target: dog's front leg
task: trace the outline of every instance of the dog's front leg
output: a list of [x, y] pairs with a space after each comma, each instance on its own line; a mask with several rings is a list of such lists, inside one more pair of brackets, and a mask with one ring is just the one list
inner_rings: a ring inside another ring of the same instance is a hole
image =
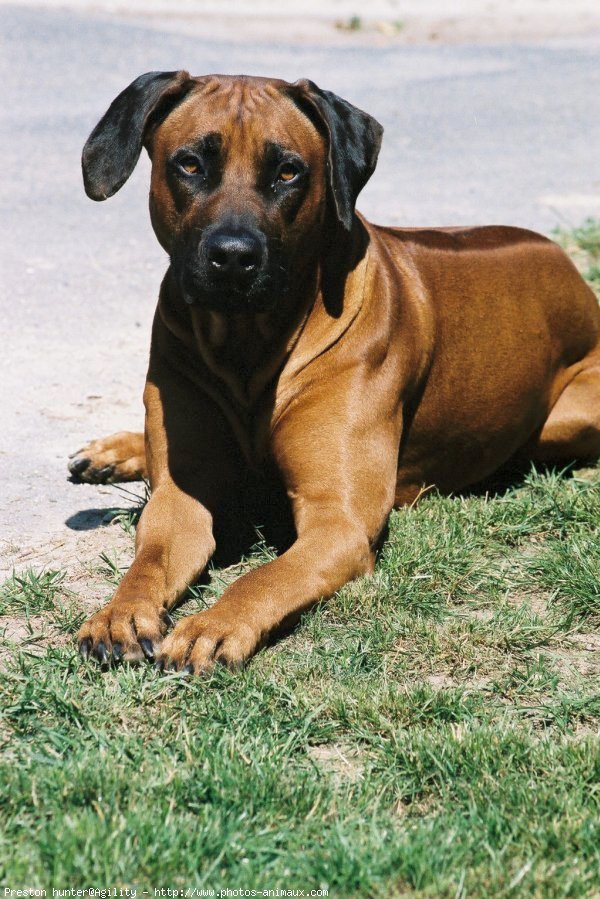
[[268, 641], [271, 635], [297, 621], [301, 614], [321, 599], [329, 596], [351, 579], [373, 570], [377, 541], [386, 523], [394, 498], [397, 443], [392, 437], [355, 435], [346, 446], [327, 445], [320, 434], [315, 440], [308, 424], [306, 430], [300, 429], [286, 451], [284, 470], [295, 518], [297, 539], [290, 549], [278, 558], [238, 579], [212, 608], [181, 621], [162, 644], [158, 660], [166, 667], [184, 668], [196, 672], [209, 670], [217, 661], [236, 668]]
[[228, 491], [234, 490], [241, 465], [234, 440], [218, 408], [181, 375], [170, 370], [167, 362], [160, 366], [152, 363], [145, 392], [147, 452], [152, 493], [137, 527], [135, 559], [110, 602], [83, 624], [78, 634], [80, 652], [84, 657], [93, 656], [100, 662], [154, 658], [167, 628], [169, 610], [204, 569], [214, 550], [213, 519]]

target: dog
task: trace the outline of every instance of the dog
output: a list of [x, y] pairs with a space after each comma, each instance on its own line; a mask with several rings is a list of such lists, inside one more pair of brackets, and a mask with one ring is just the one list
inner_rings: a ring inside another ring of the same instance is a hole
[[[391, 508], [413, 503], [430, 484], [447, 493], [478, 483], [515, 457], [547, 461], [591, 459], [600, 455], [600, 312], [595, 297], [561, 249], [542, 235], [511, 227], [395, 228], [372, 225], [354, 210], [357, 197], [375, 169], [383, 128], [374, 118], [312, 82], [229, 76], [195, 77], [181, 71], [142, 74], [116, 98], [85, 144], [82, 162], [85, 190], [94, 201], [109, 198], [126, 182], [145, 146], [151, 159], [150, 214], [156, 236], [170, 258], [155, 314], [145, 392], [145, 434], [121, 433], [90, 443], [70, 459], [72, 477], [93, 483], [148, 478], [152, 492], [137, 527], [135, 559], [110, 602], [83, 624], [78, 635], [80, 653], [103, 664], [147, 658], [161, 668], [201, 673], [220, 663], [236, 668], [314, 605], [357, 576], [372, 572]], [[243, 527], [251, 492], [291, 530], [285, 552], [234, 581], [211, 608], [173, 623], [168, 612], [205, 570], [217, 544]]]

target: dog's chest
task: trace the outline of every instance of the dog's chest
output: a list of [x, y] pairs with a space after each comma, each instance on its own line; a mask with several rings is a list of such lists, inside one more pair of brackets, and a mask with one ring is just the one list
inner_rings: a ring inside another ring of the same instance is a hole
[[197, 349], [205, 367], [202, 385], [218, 404], [230, 424], [250, 468], [260, 470], [269, 454], [269, 436], [275, 401], [274, 383], [285, 356], [285, 348], [278, 345], [275, 325], [264, 315], [243, 315], [227, 317], [210, 312], [204, 312], [193, 317], [193, 329]]

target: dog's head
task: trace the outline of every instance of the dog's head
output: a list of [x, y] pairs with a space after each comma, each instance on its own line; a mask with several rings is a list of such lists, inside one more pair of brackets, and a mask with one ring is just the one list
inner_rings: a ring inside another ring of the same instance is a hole
[[92, 199], [103, 200], [117, 192], [132, 172], [144, 145], [152, 160], [150, 208], [154, 231], [170, 257], [183, 296], [188, 303], [203, 304], [222, 311], [270, 309], [286, 291], [291, 274], [312, 262], [324, 227], [333, 225], [348, 232], [352, 228], [356, 198], [375, 169], [383, 128], [370, 116], [330, 92], [324, 91], [308, 80], [291, 84], [275, 79], [220, 76], [193, 78], [185, 71], [142, 75], [116, 98], [85, 144], [82, 159], [85, 190]]

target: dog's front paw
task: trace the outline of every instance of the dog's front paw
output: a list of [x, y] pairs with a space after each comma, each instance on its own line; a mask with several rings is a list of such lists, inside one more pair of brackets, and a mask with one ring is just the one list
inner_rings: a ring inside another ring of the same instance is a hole
[[99, 484], [139, 480], [145, 477], [146, 473], [144, 439], [142, 434], [131, 432], [119, 432], [108, 437], [94, 440], [69, 457], [68, 469], [74, 480]]
[[157, 657], [157, 666], [164, 670], [185, 670], [191, 673], [202, 673], [210, 671], [218, 662], [232, 669], [237, 669], [258, 650], [261, 644], [260, 636], [250, 625], [219, 611], [217, 607], [194, 615], [179, 622], [171, 633], [163, 642]]
[[77, 636], [80, 654], [85, 659], [92, 657], [105, 666], [112, 662], [126, 661], [131, 662], [143, 659], [154, 660], [158, 651], [171, 619], [165, 611], [139, 601], [127, 600], [118, 600], [110, 603], [95, 614], [82, 625]]

